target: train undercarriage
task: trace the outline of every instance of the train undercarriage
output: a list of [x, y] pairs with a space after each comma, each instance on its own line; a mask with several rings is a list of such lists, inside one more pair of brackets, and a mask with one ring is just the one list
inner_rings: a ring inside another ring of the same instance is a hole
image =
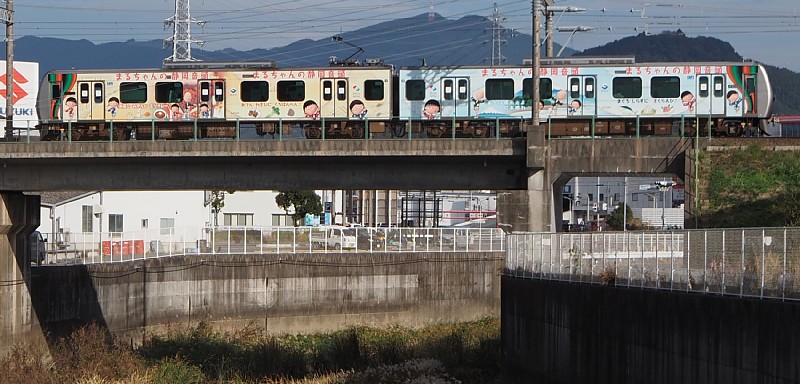
[[241, 137], [242, 132], [251, 131], [259, 138], [267, 137], [273, 139], [287, 138], [330, 139], [404, 138], [410, 135], [415, 138], [464, 138], [519, 137], [523, 131], [523, 121], [518, 119], [510, 120], [420, 120], [408, 121], [375, 119], [377, 120], [350, 120], [259, 122], [245, 122], [239, 123], [222, 120], [218, 121], [142, 122], [81, 122], [41, 124], [39, 128], [42, 141], [96, 141], [230, 139]]

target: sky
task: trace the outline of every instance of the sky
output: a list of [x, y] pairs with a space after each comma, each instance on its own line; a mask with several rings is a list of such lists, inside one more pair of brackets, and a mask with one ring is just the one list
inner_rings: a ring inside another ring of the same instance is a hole
[[[744, 57], [800, 72], [800, 0], [684, 0], [646, 1], [604, 0], [554, 0], [554, 6], [584, 8], [583, 12], [556, 13], [555, 27], [591, 26], [592, 31], [576, 33], [570, 40], [568, 32], [554, 32], [554, 40], [579, 51], [643, 32], [654, 34], [664, 31], [680, 29], [689, 36], [712, 36], [728, 42]], [[392, 1], [318, 0], [273, 1], [267, 0], [190, 0], [191, 17], [206, 24], [191, 24], [191, 34], [194, 39], [205, 41], [204, 50], [271, 48], [285, 45], [300, 39], [320, 39], [385, 21], [428, 13], [432, 5], [435, 12], [448, 19], [457, 19], [468, 15], [491, 16], [496, 6], [505, 27], [521, 33], [532, 34], [532, 1], [484, 0], [396, 0]], [[28, 0], [24, 2], [14, 2], [14, 34], [17, 39], [23, 36], [53, 37], [74, 40], [86, 39], [96, 43], [135, 40], [163, 39], [172, 35], [172, 28], [163, 22], [175, 14], [175, 0], [139, 0], [124, 2], [92, 0]]]

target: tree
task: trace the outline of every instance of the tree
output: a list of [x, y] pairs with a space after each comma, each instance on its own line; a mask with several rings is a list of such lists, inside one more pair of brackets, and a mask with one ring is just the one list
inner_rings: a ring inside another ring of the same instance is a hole
[[[608, 226], [614, 229], [618, 230], [622, 230], [626, 220], [629, 225], [632, 224], [633, 218], [633, 212], [631, 208], [625, 204], [619, 204], [609, 216], [607, 217], [606, 222]], [[626, 214], [623, 217], [623, 211]]]
[[[210, 204], [213, 210], [214, 214], [214, 227], [218, 226], [218, 217], [219, 213], [224, 207], [224, 202], [226, 191], [211, 191], [211, 200]], [[227, 193], [232, 194], [235, 192], [233, 191], [227, 191]]]
[[294, 206], [294, 212], [291, 216], [296, 227], [306, 214], [321, 215], [323, 210], [320, 197], [313, 191], [304, 190], [306, 191], [279, 191], [276, 197], [276, 204], [281, 208], [289, 215], [289, 209]]

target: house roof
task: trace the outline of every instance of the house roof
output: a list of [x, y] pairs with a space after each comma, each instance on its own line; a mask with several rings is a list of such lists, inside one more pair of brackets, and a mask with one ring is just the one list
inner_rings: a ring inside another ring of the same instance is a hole
[[61, 205], [98, 192], [96, 191], [33, 191], [27, 193], [35, 195], [37, 194], [41, 196], [41, 205]]

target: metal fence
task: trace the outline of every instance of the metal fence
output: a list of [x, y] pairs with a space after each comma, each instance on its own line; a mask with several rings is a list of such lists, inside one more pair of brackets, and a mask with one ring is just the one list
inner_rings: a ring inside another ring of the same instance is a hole
[[765, 228], [755, 229], [695, 230], [643, 232], [551, 233], [509, 234], [506, 255], [506, 274], [514, 277], [604, 284], [608, 285], [689, 291], [751, 297], [800, 300], [800, 285], [795, 286], [794, 281], [800, 272], [800, 228]]
[[275, 254], [318, 252], [357, 252], [364, 253], [387, 252], [501, 252], [505, 250], [505, 235], [499, 228], [427, 228], [309, 227], [211, 227], [187, 228], [166, 228], [114, 233], [67, 233], [45, 234], [47, 254], [44, 264], [81, 264], [119, 262], [180, 255]]

